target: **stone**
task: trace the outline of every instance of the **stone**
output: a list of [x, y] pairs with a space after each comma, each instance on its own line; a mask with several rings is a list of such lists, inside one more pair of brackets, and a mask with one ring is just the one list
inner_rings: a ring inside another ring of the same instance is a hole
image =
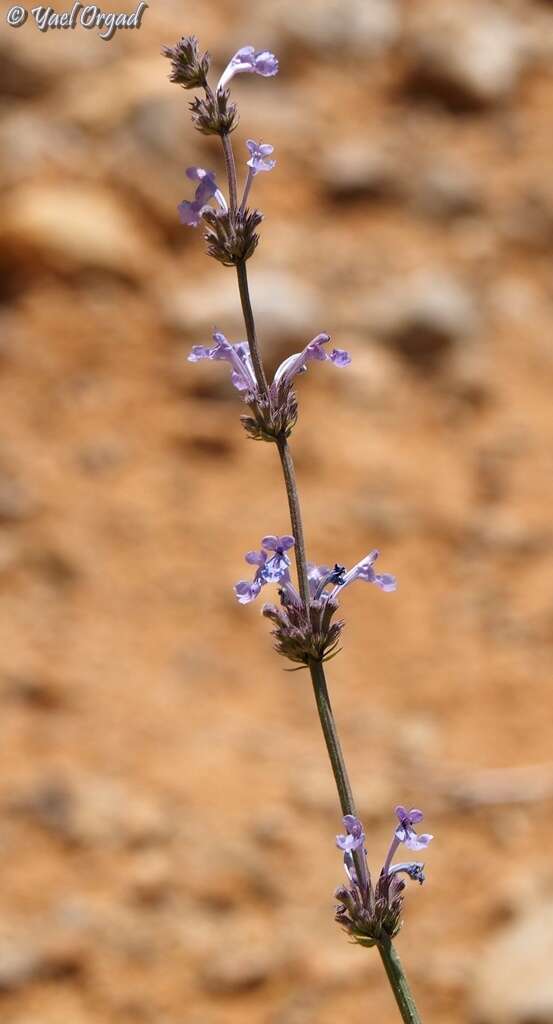
[[122, 204], [107, 189], [90, 185], [59, 181], [55, 183], [30, 183], [13, 190], [4, 201], [0, 210], [1, 229], [0, 240], [13, 255], [26, 262], [39, 262], [60, 270], [91, 268], [118, 274], [124, 278], [132, 278], [147, 269], [149, 264], [147, 242], [136, 221]]
[[508, 98], [516, 86], [525, 61], [526, 45], [524, 29], [499, 4], [469, 0], [434, 0], [415, 11], [407, 36], [407, 48], [410, 64], [408, 87], [414, 94], [421, 93], [456, 109], [470, 109], [495, 105]]
[[81, 937], [68, 930], [48, 927], [40, 920], [25, 925], [20, 919], [10, 923], [4, 919], [0, 936], [0, 995], [17, 992], [37, 980], [60, 979], [78, 974], [84, 966], [86, 951]]
[[482, 199], [476, 179], [468, 170], [457, 165], [442, 163], [435, 163], [420, 175], [420, 179], [414, 190], [413, 200], [416, 209], [428, 216], [438, 219], [447, 220], [479, 213], [482, 207]]
[[400, 197], [405, 192], [405, 183], [400, 165], [384, 146], [375, 146], [360, 138], [355, 138], [344, 140], [331, 147], [324, 153], [322, 162], [318, 154], [317, 172], [321, 178], [331, 198], [338, 200], [363, 199], [372, 199], [379, 200]]
[[0, 470], [0, 524], [11, 524], [20, 522], [29, 518], [34, 510], [33, 502], [25, 485], [18, 478]]
[[139, 854], [129, 870], [129, 882], [132, 898], [141, 905], [155, 907], [164, 903], [169, 894], [171, 886], [171, 872], [170, 863], [165, 853], [158, 850], [147, 850]]
[[12, 938], [0, 939], [0, 993], [9, 993], [19, 990], [41, 975], [42, 963], [40, 952], [33, 943]]
[[68, 695], [65, 687], [54, 677], [48, 675], [28, 673], [8, 674], [3, 681], [2, 691], [13, 700], [37, 710], [52, 711], [57, 710], [67, 704]]
[[104, 845], [137, 848], [164, 842], [172, 831], [169, 820], [160, 808], [145, 797], [107, 778], [93, 777], [72, 778], [70, 782], [60, 777], [40, 778], [14, 796], [10, 802], [10, 810], [25, 816], [70, 844], [83, 845]]
[[44, 67], [37, 67], [30, 55], [19, 51], [11, 45], [11, 41], [6, 38], [0, 49], [0, 90], [5, 100], [24, 99], [43, 95], [52, 84], [53, 78], [52, 69], [48, 70]]
[[210, 958], [201, 974], [202, 989], [211, 994], [226, 995], [248, 992], [258, 989], [266, 983], [274, 972], [274, 966], [269, 951], [261, 949], [235, 947], [230, 943]]
[[[293, 341], [298, 350], [325, 326], [320, 324], [320, 304], [316, 291], [296, 277], [284, 271], [267, 269], [253, 272], [250, 276], [250, 291], [259, 335], [267, 346]], [[218, 268], [204, 273], [200, 281], [190, 282], [173, 290], [165, 300], [164, 311], [165, 324], [172, 329], [185, 332], [198, 344], [207, 344], [215, 324], [234, 342], [245, 337], [245, 332], [235, 275], [230, 272], [223, 276]], [[217, 367], [211, 367], [216, 373]]]
[[306, 0], [301, 5], [292, 0], [273, 0], [271, 7], [271, 23], [280, 27], [289, 40], [318, 51], [338, 50], [343, 52], [356, 54], [363, 58], [374, 56], [388, 49], [398, 38], [401, 25], [401, 12], [398, 0]]
[[531, 251], [546, 253], [550, 252], [553, 241], [553, 205], [548, 190], [543, 189], [539, 186], [532, 186], [527, 188], [525, 192], [506, 212], [500, 225], [501, 232], [505, 240], [509, 243]]
[[456, 344], [472, 336], [477, 329], [479, 318], [476, 300], [471, 291], [456, 277], [439, 270], [425, 270], [400, 279], [391, 280], [369, 304], [367, 315], [370, 327], [382, 341], [386, 342], [411, 364], [418, 367], [435, 368]]
[[551, 967], [553, 956], [553, 902], [543, 900], [488, 941], [476, 959], [471, 985], [471, 1024], [550, 1024], [553, 1020], [553, 974]]

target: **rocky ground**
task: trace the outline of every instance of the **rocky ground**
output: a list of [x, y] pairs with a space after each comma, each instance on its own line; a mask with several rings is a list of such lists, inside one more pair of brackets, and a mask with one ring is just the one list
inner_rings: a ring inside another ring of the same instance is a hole
[[18, 30], [0, 24], [0, 290], [2, 425], [0, 444], [1, 854], [0, 1011], [5, 1024], [329, 1024], [397, 1021], [377, 955], [349, 945], [333, 921], [333, 892], [343, 875], [333, 837], [341, 824], [307, 678], [284, 672], [257, 607], [237, 607], [231, 586], [244, 572], [243, 554], [268, 532], [287, 532], [286, 507], [274, 452], [245, 440], [224, 365], [188, 365], [189, 346], [207, 342], [214, 323], [235, 340], [243, 334], [233, 273], [203, 257], [201, 235], [178, 224], [175, 205], [190, 192], [183, 168], [197, 163], [223, 171], [216, 142], [191, 131], [184, 92], [169, 83], [159, 46], [193, 30], [220, 65], [244, 42], [276, 50], [282, 63], [278, 79], [243, 76], [234, 84], [243, 119], [234, 139], [241, 163], [248, 136], [274, 143], [277, 168], [256, 180], [254, 197], [267, 216], [250, 277], [265, 352], [271, 365], [323, 329], [354, 357], [347, 371], [315, 364], [300, 385], [301, 417], [293, 439], [312, 560], [351, 564], [375, 545], [401, 585], [394, 596], [358, 585], [343, 596], [348, 632], [328, 676], [375, 869], [388, 845], [395, 802], [422, 805], [435, 840], [427, 855], [427, 886], [409, 890], [400, 947], [427, 1024], [551, 1024], [553, 1017], [552, 725], [553, 564], [551, 508], [553, 497], [552, 201], [553, 7], [538, 0], [324, 0], [163, 2], [146, 11], [142, 28], [105, 43], [89, 30], [39, 32], [31, 21]]

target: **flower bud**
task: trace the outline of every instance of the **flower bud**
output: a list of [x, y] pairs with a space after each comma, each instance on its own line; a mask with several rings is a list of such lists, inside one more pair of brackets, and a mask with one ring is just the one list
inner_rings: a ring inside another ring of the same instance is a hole
[[208, 53], [200, 55], [198, 47], [198, 40], [193, 36], [184, 37], [172, 47], [166, 46], [162, 48], [162, 55], [170, 59], [171, 63], [170, 81], [181, 85], [184, 89], [201, 88], [206, 88], [210, 62]]

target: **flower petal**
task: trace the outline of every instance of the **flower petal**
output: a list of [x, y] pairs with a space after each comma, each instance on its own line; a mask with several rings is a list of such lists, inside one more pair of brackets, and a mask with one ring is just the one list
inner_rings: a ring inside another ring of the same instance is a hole
[[202, 360], [210, 357], [210, 348], [206, 346], [195, 345], [192, 349], [190, 353], [187, 358], [188, 361], [193, 362], [198, 362]]
[[245, 556], [245, 561], [249, 564], [257, 565], [260, 566], [265, 564], [266, 559], [266, 555], [263, 551], [261, 552], [253, 551], [249, 551]]
[[239, 603], [246, 604], [254, 600], [259, 594], [262, 584], [256, 581], [251, 582], [245, 581], [239, 581], [234, 587], [234, 593]]
[[409, 818], [412, 824], [415, 824], [423, 820], [424, 816], [422, 811], [416, 808], [412, 808], [408, 813]]
[[274, 535], [268, 535], [261, 539], [261, 546], [267, 550], [276, 551], [279, 545], [279, 538]]
[[416, 835], [413, 831], [407, 838], [403, 840], [405, 847], [414, 851], [418, 851], [426, 848], [434, 837], [428, 834]]
[[381, 589], [385, 592], [393, 592], [397, 590], [397, 582], [396, 577], [390, 574], [373, 574], [373, 581]]
[[338, 367], [343, 367], [348, 365], [352, 362], [351, 355], [345, 350], [337, 349], [333, 349], [328, 358]]

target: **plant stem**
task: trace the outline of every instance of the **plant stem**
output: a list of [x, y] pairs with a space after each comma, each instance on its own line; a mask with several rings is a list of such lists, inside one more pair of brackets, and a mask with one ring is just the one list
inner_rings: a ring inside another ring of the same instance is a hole
[[294, 464], [286, 438], [282, 437], [277, 440], [277, 445], [281, 462], [288, 501], [292, 530], [295, 541], [295, 554], [298, 577], [299, 590], [306, 610], [310, 607], [310, 595], [307, 568], [307, 563], [300, 504], [296, 481]]
[[255, 376], [261, 394], [268, 402], [269, 398], [269, 391], [258, 342], [249, 291], [246, 263], [242, 262], [236, 266], [239, 290], [246, 331]]
[[386, 937], [378, 943], [379, 952], [392, 990], [403, 1021], [407, 1024], [422, 1024], [421, 1020], [398, 955], [390, 938]]
[[320, 661], [316, 661], [312, 659], [309, 665], [318, 713], [338, 793], [343, 815], [356, 815], [354, 800], [330, 702], [323, 665]]
[[[222, 143], [229, 189], [229, 207], [232, 214], [236, 212], [238, 203], [237, 198], [237, 182], [236, 169], [232, 144], [228, 133], [222, 132], [220, 135]], [[205, 90], [214, 107], [216, 107], [216, 98], [209, 84], [206, 83]]]

